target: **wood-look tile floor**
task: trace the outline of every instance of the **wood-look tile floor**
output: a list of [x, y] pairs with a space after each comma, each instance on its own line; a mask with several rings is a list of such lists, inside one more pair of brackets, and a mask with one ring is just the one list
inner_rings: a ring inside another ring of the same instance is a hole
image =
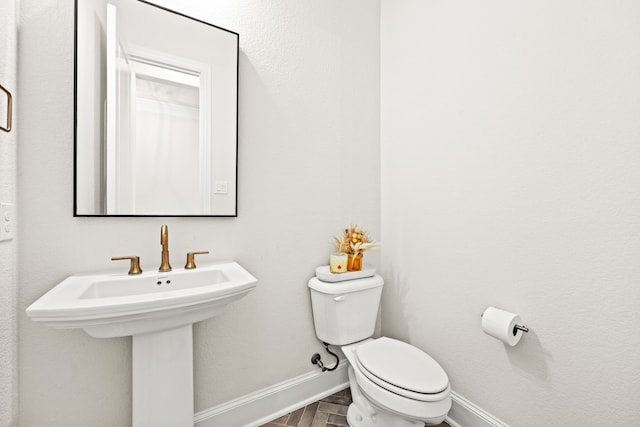
[[[259, 427], [340, 427], [349, 426], [346, 417], [348, 407], [351, 402], [351, 396], [350, 389], [347, 388], [334, 394], [281, 417]], [[433, 427], [449, 427], [447, 423], [443, 423]]]

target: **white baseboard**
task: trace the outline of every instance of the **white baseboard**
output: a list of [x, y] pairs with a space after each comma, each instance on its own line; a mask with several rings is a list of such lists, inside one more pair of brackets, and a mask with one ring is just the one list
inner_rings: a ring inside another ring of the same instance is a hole
[[194, 423], [195, 427], [255, 427], [282, 416], [348, 387], [348, 361], [342, 359], [336, 371], [322, 372], [318, 369], [228, 402], [202, 411], [195, 414]]
[[[202, 411], [195, 414], [194, 423], [195, 427], [256, 427], [310, 404], [345, 388], [349, 385], [348, 376], [348, 361], [342, 359], [339, 366], [335, 371], [323, 373], [318, 369], [222, 404]], [[451, 391], [452, 406], [446, 418], [446, 422], [452, 427], [508, 427], [510, 426], [458, 394]]]
[[497, 418], [458, 394], [452, 391], [451, 394], [452, 402], [452, 406], [445, 420], [451, 427], [509, 427], [509, 425], [501, 421]]

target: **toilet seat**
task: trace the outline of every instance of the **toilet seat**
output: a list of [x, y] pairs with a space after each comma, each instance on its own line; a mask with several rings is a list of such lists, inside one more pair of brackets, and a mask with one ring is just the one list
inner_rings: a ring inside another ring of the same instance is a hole
[[[421, 354], [430, 357], [420, 350], [406, 343], [383, 337], [374, 340], [370, 338], [361, 342], [340, 347], [351, 365], [349, 372], [352, 391], [357, 397], [358, 393], [374, 406], [395, 414], [404, 419], [419, 420], [430, 425], [442, 423], [451, 406], [450, 386], [443, 370], [445, 389], [439, 392], [430, 394], [407, 390], [406, 387], [417, 388], [425, 391], [425, 385], [432, 384], [436, 385], [432, 390], [440, 388], [438, 381], [432, 382], [427, 380], [419, 382], [422, 386], [409, 385], [411, 381], [398, 381], [403, 378], [399, 376], [392, 379], [397, 384], [405, 385], [405, 389], [380, 379], [394, 377], [388, 374], [394, 370], [393, 365], [405, 364], [406, 359], [412, 359], [412, 356], [397, 348], [406, 345], [414, 350], [407, 350], [410, 354], [415, 350]], [[381, 362], [385, 367], [377, 366], [376, 362], [369, 360], [369, 354], [387, 355], [379, 359], [387, 362]], [[359, 349], [381, 340], [384, 344], [381, 351], [377, 345], [373, 345], [359, 355]], [[425, 365], [432, 366], [431, 361], [426, 361], [415, 355]], [[368, 369], [363, 366], [360, 357], [368, 364]], [[377, 372], [379, 376], [373, 375], [372, 371]], [[432, 362], [441, 369], [436, 361]]]
[[418, 401], [431, 402], [441, 400], [449, 394], [449, 383], [447, 375], [440, 365], [427, 354], [410, 344], [386, 337], [383, 337], [358, 346], [355, 352], [355, 361], [361, 373], [369, 380], [380, 387], [398, 395]]

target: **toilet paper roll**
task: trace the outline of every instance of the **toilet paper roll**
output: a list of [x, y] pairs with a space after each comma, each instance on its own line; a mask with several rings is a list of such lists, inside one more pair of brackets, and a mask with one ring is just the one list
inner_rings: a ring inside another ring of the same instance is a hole
[[515, 327], [516, 324], [522, 325], [521, 318], [516, 314], [493, 307], [488, 307], [484, 312], [482, 316], [482, 330], [487, 334], [511, 346], [515, 346], [520, 340], [523, 334], [522, 330], [516, 330]]

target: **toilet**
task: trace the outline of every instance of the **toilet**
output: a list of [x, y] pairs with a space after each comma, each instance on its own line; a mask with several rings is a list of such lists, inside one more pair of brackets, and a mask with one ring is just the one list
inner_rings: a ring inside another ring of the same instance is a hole
[[336, 282], [325, 282], [316, 277], [309, 280], [315, 329], [317, 337], [323, 342], [340, 347], [349, 362], [349, 380], [353, 402], [348, 408], [347, 419], [351, 427], [412, 427], [439, 424], [443, 422], [451, 406], [450, 387], [447, 374], [437, 362], [423, 351], [407, 343], [386, 337], [371, 339], [374, 332], [382, 289], [384, 282], [381, 276], [374, 274], [370, 276]]

